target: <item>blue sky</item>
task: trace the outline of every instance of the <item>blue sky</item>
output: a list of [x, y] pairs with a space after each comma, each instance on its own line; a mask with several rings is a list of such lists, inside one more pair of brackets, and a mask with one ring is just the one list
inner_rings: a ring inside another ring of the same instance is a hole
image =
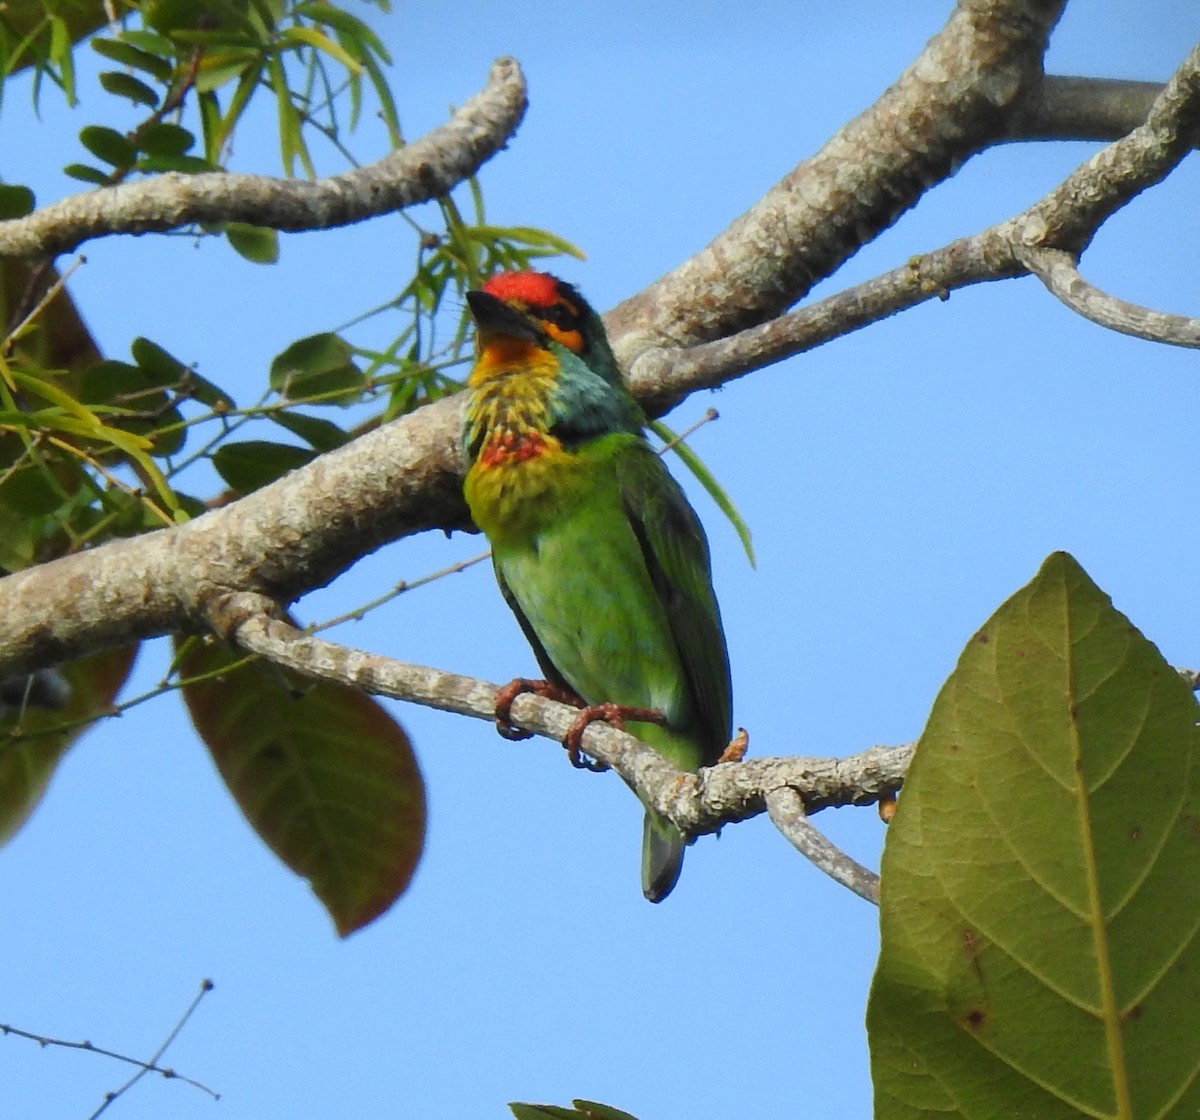
[[[217, 986], [168, 1055], [168, 1064], [222, 1092], [219, 1105], [181, 1084], [149, 1079], [115, 1107], [112, 1116], [190, 1118], [504, 1116], [506, 1100], [602, 1099], [648, 1120], [747, 1114], [869, 1116], [864, 1010], [877, 942], [875, 911], [807, 866], [762, 818], [697, 843], [671, 900], [653, 908], [638, 890], [639, 806], [615, 778], [573, 772], [550, 742], [505, 743], [486, 725], [397, 704], [429, 781], [430, 833], [413, 889], [386, 917], [343, 944], [310, 894], [251, 835], [172, 698], [99, 728], [69, 756], [41, 809], [1, 857], [0, 1022], [142, 1055], [153, 1051], [205, 976]], [[735, 721], [749, 728], [753, 754], [839, 754], [914, 739], [969, 634], [1056, 549], [1068, 549], [1173, 663], [1199, 666], [1200, 605], [1189, 589], [1200, 539], [1192, 491], [1200, 381], [1197, 355], [1115, 336], [1079, 320], [1029, 279], [962, 291], [681, 406], [668, 420], [684, 428], [713, 404], [722, 414], [692, 441], [750, 521], [760, 563], [751, 571], [730, 528], [702, 494], [694, 501], [709, 529], [735, 679]], [[734, 18], [724, 3], [403, 5], [377, 25], [396, 58], [395, 82], [407, 134], [419, 136], [480, 86], [493, 57], [516, 54], [529, 76], [531, 109], [514, 143], [481, 176], [493, 220], [553, 228], [589, 254], [558, 268], [600, 307], [609, 307], [692, 254], [891, 82], [947, 17], [950, 1], [763, 3]], [[250, 401], [273, 355], [298, 336], [338, 325], [394, 294], [409, 274], [412, 238], [398, 217], [355, 229], [285, 237], [278, 267], [252, 267], [215, 242], [128, 237], [91, 245], [72, 289], [103, 349], [116, 358], [143, 333]], [[498, 681], [533, 670], [533, 660], [483, 566], [420, 590], [336, 634], [349, 644]], [[1025, 208], [1096, 148], [1081, 143], [1000, 148], [971, 163], [819, 290], [834, 291]], [[1109, 223], [1085, 259], [1085, 274], [1120, 296], [1169, 310], [1200, 315], [1195, 159]], [[1052, 71], [1164, 80], [1200, 36], [1200, 12], [1190, 0], [1077, 0], [1052, 40]], [[0, 1110], [23, 1116], [87, 1116], [124, 1071], [98, 1058], [0, 1038]], [[482, 549], [478, 537], [409, 539], [368, 558], [297, 611], [316, 621]], [[70, 137], [93, 118], [46, 103], [41, 124], [30, 122], [19, 94], [5, 100], [0, 139], [45, 202], [75, 189], [57, 171], [78, 154]], [[872, 810], [839, 811], [816, 820], [866, 862], [877, 860], [883, 830]], [[268, 131], [241, 140], [239, 164], [274, 171]], [[137, 680], [149, 686], [167, 665], [162, 643], [145, 651]]]

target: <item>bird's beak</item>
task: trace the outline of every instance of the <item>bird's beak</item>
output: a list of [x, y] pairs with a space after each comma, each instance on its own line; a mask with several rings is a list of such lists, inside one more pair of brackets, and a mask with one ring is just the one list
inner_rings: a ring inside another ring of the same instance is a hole
[[500, 336], [524, 340], [539, 344], [544, 342], [542, 332], [518, 310], [481, 289], [466, 292], [466, 300], [472, 316], [482, 336]]

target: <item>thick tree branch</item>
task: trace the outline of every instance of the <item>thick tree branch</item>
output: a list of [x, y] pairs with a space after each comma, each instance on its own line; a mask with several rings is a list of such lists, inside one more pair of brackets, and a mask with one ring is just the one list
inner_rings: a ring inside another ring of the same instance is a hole
[[473, 174], [512, 137], [527, 106], [524, 78], [516, 61], [508, 57], [493, 64], [487, 86], [457, 111], [446, 125], [377, 162], [362, 168], [312, 182], [241, 174], [165, 174], [143, 181], [78, 194], [19, 219], [0, 222], [0, 257], [56, 256], [100, 235], [161, 231], [204, 222], [236, 221], [291, 231], [326, 228], [352, 223], [439, 197]]
[[910, 67], [874, 104], [836, 133], [817, 154], [802, 163], [702, 251], [612, 311], [607, 319], [621, 358], [627, 365], [648, 348], [686, 346], [724, 336], [776, 316], [885, 228], [972, 155], [1005, 138], [1008, 118], [1017, 104], [1042, 83], [1042, 54], [1065, 0], [960, 0], [950, 20]]
[[1200, 140], [1200, 47], [1194, 49], [1166, 85], [1159, 88], [1142, 125], [1088, 159], [1044, 198], [1013, 218], [912, 260], [905, 265], [848, 290], [725, 338], [687, 348], [650, 350], [639, 357], [629, 371], [630, 384], [651, 415], [666, 411], [693, 391], [712, 388], [933, 298], [945, 298], [951, 290], [983, 282], [1035, 273], [1064, 302], [1098, 324], [1151, 340], [1186, 346], [1199, 345], [1200, 325], [1196, 320], [1142, 308], [1107, 295], [1087, 284], [1076, 270], [1076, 259], [1105, 221], [1144, 190], [1161, 181]]

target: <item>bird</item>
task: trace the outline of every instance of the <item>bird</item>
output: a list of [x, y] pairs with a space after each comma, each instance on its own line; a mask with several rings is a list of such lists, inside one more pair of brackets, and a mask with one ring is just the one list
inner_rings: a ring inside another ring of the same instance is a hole
[[[716, 764], [731, 742], [732, 694], [728, 653], [719, 607], [713, 590], [709, 547], [702, 525], [678, 484], [643, 435], [644, 415], [624, 383], [601, 319], [576, 288], [546, 272], [501, 271], [465, 295], [478, 340], [463, 428], [463, 447], [468, 466], [463, 492], [472, 517], [491, 545], [495, 577], [552, 690], [578, 697], [589, 713], [610, 717], [683, 771]], [[670, 820], [647, 804], [642, 849], [642, 893], [653, 903], [668, 897], [680, 874], [686, 838]]]

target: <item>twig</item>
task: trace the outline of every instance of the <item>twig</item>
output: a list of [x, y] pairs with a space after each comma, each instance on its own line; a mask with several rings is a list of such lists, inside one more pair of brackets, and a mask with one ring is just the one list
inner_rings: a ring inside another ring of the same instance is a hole
[[1021, 250], [1019, 254], [1022, 261], [1044, 283], [1048, 290], [1072, 310], [1100, 326], [1144, 340], [1191, 348], [1200, 348], [1200, 319], [1158, 311], [1125, 301], [1104, 292], [1087, 282], [1079, 271], [1076, 256], [1063, 249], [1037, 248]]
[[147, 1063], [132, 1061], [141, 1067], [130, 1079], [116, 1090], [107, 1094], [99, 1107], [89, 1116], [88, 1120], [93, 1120], [100, 1115], [115, 1101], [149, 1072], [159, 1072], [166, 1078], [182, 1080], [205, 1092], [215, 1100], [220, 1100], [219, 1094], [200, 1083], [191, 1079], [181, 1077], [172, 1070], [160, 1068], [157, 1063], [181, 1031], [206, 995], [214, 986], [211, 980], [206, 979], [201, 982], [200, 989], [180, 1019]]
[[839, 883], [873, 904], [879, 904], [879, 877], [834, 845], [809, 822], [802, 797], [793, 789], [784, 787], [770, 792], [766, 797], [767, 810], [771, 820], [790, 843], [817, 867]]
[[89, 1041], [76, 1042], [33, 1033], [8, 1024], [0, 1024], [0, 1035], [10, 1035], [34, 1041], [42, 1047], [53, 1047], [85, 1051], [138, 1067], [138, 1072], [118, 1089], [106, 1094], [103, 1103], [90, 1115], [89, 1120], [95, 1120], [108, 1106], [148, 1073], [157, 1073], [168, 1079], [178, 1080], [203, 1092], [216, 1101], [220, 1095], [205, 1084], [158, 1064], [162, 1056], [184, 1027], [205, 995], [214, 988], [211, 981], [203, 980], [199, 991], [185, 1012], [150, 1059], [145, 1061], [95, 1045]]

